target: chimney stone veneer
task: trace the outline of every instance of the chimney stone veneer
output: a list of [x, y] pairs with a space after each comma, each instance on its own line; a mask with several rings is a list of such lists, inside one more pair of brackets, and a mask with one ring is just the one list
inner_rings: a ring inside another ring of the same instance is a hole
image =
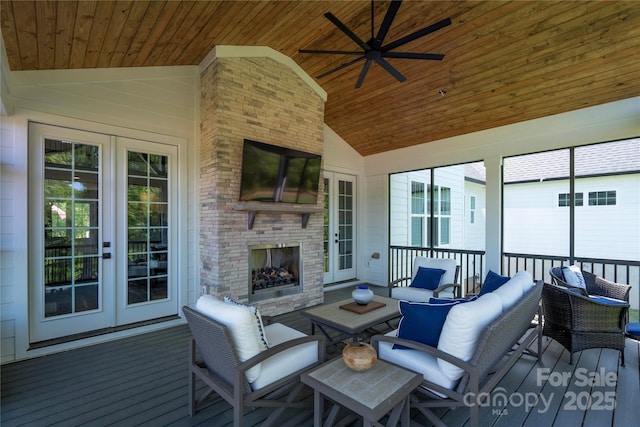
[[322, 179], [315, 213], [311, 213], [306, 228], [302, 228], [300, 213], [286, 212], [287, 207], [282, 204], [284, 212], [258, 212], [252, 229], [248, 229], [248, 211], [237, 210], [242, 203], [238, 201], [240, 188], [243, 141], [249, 139], [318, 154], [323, 152], [324, 100], [287, 65], [268, 57], [226, 57], [214, 59], [201, 73], [200, 218], [200, 281], [202, 292], [221, 298], [227, 295], [241, 302], [248, 302], [248, 269], [249, 245], [272, 244], [298, 242], [302, 243], [303, 275], [303, 293], [275, 298], [256, 303], [264, 315], [275, 315], [318, 304], [323, 302], [323, 213], [317, 209], [322, 207]]

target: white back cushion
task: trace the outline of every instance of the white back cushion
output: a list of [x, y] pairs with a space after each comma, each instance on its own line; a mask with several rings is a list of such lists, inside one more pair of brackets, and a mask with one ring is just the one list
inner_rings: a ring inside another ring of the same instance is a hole
[[[442, 330], [438, 344], [438, 349], [464, 361], [469, 361], [477, 346], [477, 341], [484, 327], [497, 318], [502, 312], [502, 299], [493, 293], [488, 293], [473, 301], [456, 305], [449, 311]], [[444, 375], [448, 377], [451, 381], [455, 381], [462, 377], [464, 371], [458, 367], [438, 358], [438, 364]]]
[[516, 273], [511, 279], [491, 293], [498, 295], [502, 298], [503, 311], [508, 309], [514, 304], [527, 292], [534, 286], [533, 277], [528, 271], [523, 270]]
[[445, 270], [445, 273], [441, 277], [439, 284], [439, 286], [454, 283], [457, 261], [452, 258], [438, 258], [416, 257], [414, 260], [412, 279], [416, 276], [419, 267], [432, 268]]
[[[227, 327], [231, 335], [234, 347], [240, 361], [243, 362], [258, 354], [264, 348], [259, 335], [257, 323], [254, 315], [246, 306], [225, 303], [210, 295], [203, 295], [198, 300], [196, 304], [196, 309], [202, 313], [223, 324]], [[247, 380], [251, 383], [259, 377], [261, 372], [261, 366], [259, 364], [246, 371]]]
[[521, 270], [516, 273], [509, 281], [514, 283], [521, 287], [523, 295], [530, 289], [534, 286], [534, 282], [531, 273], [525, 270]]
[[518, 283], [513, 282], [510, 280], [504, 284], [497, 289], [492, 292], [491, 293], [500, 297], [502, 305], [502, 310], [505, 311], [518, 301], [523, 295], [522, 288]]

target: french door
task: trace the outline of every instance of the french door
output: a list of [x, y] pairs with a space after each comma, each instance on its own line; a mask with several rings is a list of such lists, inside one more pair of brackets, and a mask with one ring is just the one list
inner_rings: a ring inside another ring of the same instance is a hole
[[330, 172], [324, 172], [324, 207], [325, 211], [324, 224], [324, 269], [323, 282], [327, 284], [356, 278], [356, 239], [356, 177], [349, 175]]
[[175, 175], [177, 152], [176, 147], [35, 123], [29, 125], [29, 272], [29, 319], [30, 343], [98, 330], [165, 316], [177, 313], [176, 269], [173, 263], [176, 222], [174, 205], [176, 192]]

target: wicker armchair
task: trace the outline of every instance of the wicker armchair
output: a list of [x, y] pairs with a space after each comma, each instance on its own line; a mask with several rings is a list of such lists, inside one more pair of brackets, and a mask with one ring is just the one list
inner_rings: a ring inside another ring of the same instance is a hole
[[[631, 286], [612, 282], [589, 272], [582, 270], [582, 274], [585, 280], [586, 286], [586, 294], [583, 293], [584, 296], [595, 295], [619, 300], [629, 302], [629, 297]], [[576, 288], [566, 283], [562, 271], [562, 267], [553, 267], [550, 271], [551, 278], [555, 284], [569, 288]]]
[[606, 301], [582, 295], [577, 289], [545, 283], [542, 295], [542, 301], [544, 317], [542, 334], [554, 339], [566, 348], [570, 356], [570, 364], [573, 364], [573, 353], [592, 348], [611, 348], [621, 351], [621, 365], [624, 367], [625, 321], [629, 307], [628, 301]]

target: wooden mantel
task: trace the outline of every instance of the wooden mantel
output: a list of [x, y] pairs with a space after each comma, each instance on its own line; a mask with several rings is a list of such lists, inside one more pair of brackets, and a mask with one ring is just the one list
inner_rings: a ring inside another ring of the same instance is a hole
[[258, 213], [269, 212], [300, 214], [301, 216], [301, 225], [303, 229], [306, 228], [310, 214], [324, 212], [324, 208], [316, 205], [308, 204], [276, 203], [264, 202], [243, 202], [235, 205], [233, 210], [240, 211], [244, 211], [248, 212], [248, 221], [247, 226], [250, 231], [253, 227], [255, 218]]

